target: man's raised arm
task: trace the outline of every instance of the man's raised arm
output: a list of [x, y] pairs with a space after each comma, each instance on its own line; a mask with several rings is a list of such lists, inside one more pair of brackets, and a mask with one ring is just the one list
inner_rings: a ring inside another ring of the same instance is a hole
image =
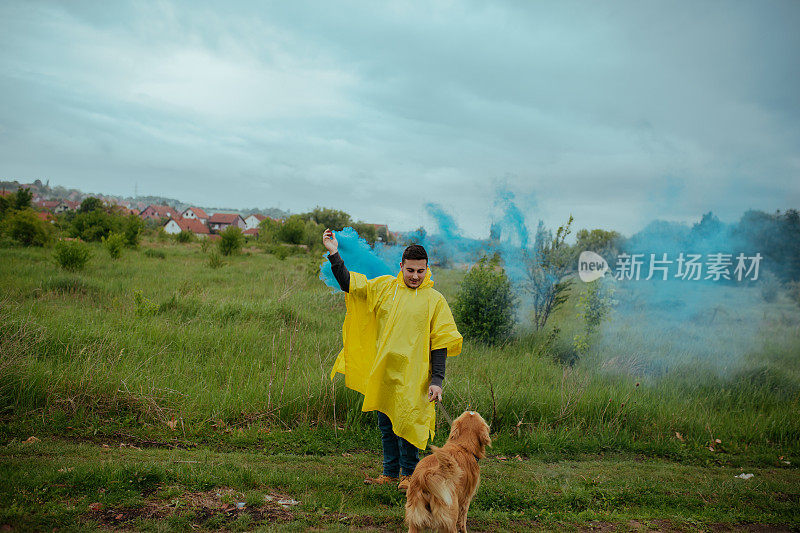
[[326, 229], [323, 235], [323, 244], [329, 252], [328, 258], [331, 263], [332, 272], [340, 287], [345, 292], [349, 292], [350, 280], [350, 274], [346, 267], [342, 258], [338, 253], [338, 241], [332, 230]]

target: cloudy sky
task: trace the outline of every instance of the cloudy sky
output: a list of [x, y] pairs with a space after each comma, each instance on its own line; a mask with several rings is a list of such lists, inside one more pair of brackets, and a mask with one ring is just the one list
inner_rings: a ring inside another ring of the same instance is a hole
[[431, 222], [423, 207], [426, 202], [439, 202], [472, 236], [486, 236], [497, 189], [513, 191], [532, 226], [540, 218], [555, 226], [573, 213], [576, 227], [602, 227], [630, 234], [654, 218], [692, 222], [711, 209], [724, 220], [736, 220], [748, 207], [770, 211], [800, 206], [800, 1], [573, 2], [555, 1], [341, 2], [50, 2], [3, 0], [0, 13], [0, 178], [27, 181], [37, 179], [90, 192], [161, 195], [204, 206], [277, 207], [298, 213], [320, 205], [346, 210], [356, 218], [404, 231]]

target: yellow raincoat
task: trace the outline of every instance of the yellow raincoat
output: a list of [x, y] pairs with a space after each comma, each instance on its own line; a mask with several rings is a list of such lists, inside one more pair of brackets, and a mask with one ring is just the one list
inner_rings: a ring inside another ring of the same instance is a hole
[[395, 278], [388, 275], [369, 280], [362, 274], [351, 272], [349, 291], [346, 295], [347, 312], [343, 326], [343, 347], [334, 364], [331, 379], [338, 373], [344, 374], [346, 387], [364, 394], [363, 411], [377, 410], [387, 415], [392, 423], [394, 433], [421, 449], [425, 449], [429, 436], [433, 439], [435, 427], [435, 412], [433, 402], [428, 401], [427, 396], [430, 379], [430, 351], [446, 347], [448, 356], [456, 356], [461, 352], [462, 341], [445, 298], [434, 288], [429, 268], [419, 288], [411, 289], [405, 285], [402, 270]]

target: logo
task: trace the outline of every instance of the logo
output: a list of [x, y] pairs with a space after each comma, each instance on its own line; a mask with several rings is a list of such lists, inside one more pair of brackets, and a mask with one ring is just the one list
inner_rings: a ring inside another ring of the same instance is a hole
[[582, 251], [579, 257], [578, 264], [578, 272], [580, 279], [584, 282], [591, 282], [601, 278], [610, 270], [609, 266], [602, 256], [592, 251]]

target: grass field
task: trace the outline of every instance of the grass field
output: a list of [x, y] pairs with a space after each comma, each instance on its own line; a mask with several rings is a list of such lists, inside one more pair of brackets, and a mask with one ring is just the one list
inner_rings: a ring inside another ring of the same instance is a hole
[[[199, 244], [148, 243], [113, 262], [99, 246], [85, 272], [71, 275], [56, 269], [49, 249], [0, 248], [0, 455], [3, 489], [0, 522], [19, 529], [122, 528], [165, 530], [275, 527], [281, 529], [401, 529], [403, 500], [398, 493], [361, 486], [364, 473], [377, 474], [379, 441], [372, 414], [360, 413], [359, 396], [327, 376], [341, 344], [344, 296], [332, 293], [315, 277], [319, 259], [302, 254], [281, 260], [254, 248], [213, 270]], [[627, 309], [613, 316], [584, 359], [572, 368], [557, 364], [555, 354], [581, 328], [571, 301], [551, 320], [562, 329], [558, 343], [522, 328], [513, 343], [492, 348], [466, 342], [462, 355], [448, 360], [444, 405], [452, 415], [468, 407], [479, 410], [492, 425], [494, 446], [484, 465], [484, 481], [469, 518], [473, 530], [583, 529], [661, 530], [747, 529], [749, 523], [784, 531], [800, 527], [800, 416], [800, 312], [788, 299], [768, 304], [751, 297], [755, 288], [712, 287], [699, 297], [718, 308], [710, 321], [661, 314], [663, 309], [622, 290], [617, 297]], [[434, 271], [437, 288], [452, 302], [463, 271]], [[301, 502], [286, 508], [263, 499], [273, 494]], [[248, 511], [223, 509], [224, 499], [244, 501]], [[440, 419], [435, 443], [442, 443], [447, 427]], [[749, 481], [733, 477], [743, 471], [756, 474]]]

